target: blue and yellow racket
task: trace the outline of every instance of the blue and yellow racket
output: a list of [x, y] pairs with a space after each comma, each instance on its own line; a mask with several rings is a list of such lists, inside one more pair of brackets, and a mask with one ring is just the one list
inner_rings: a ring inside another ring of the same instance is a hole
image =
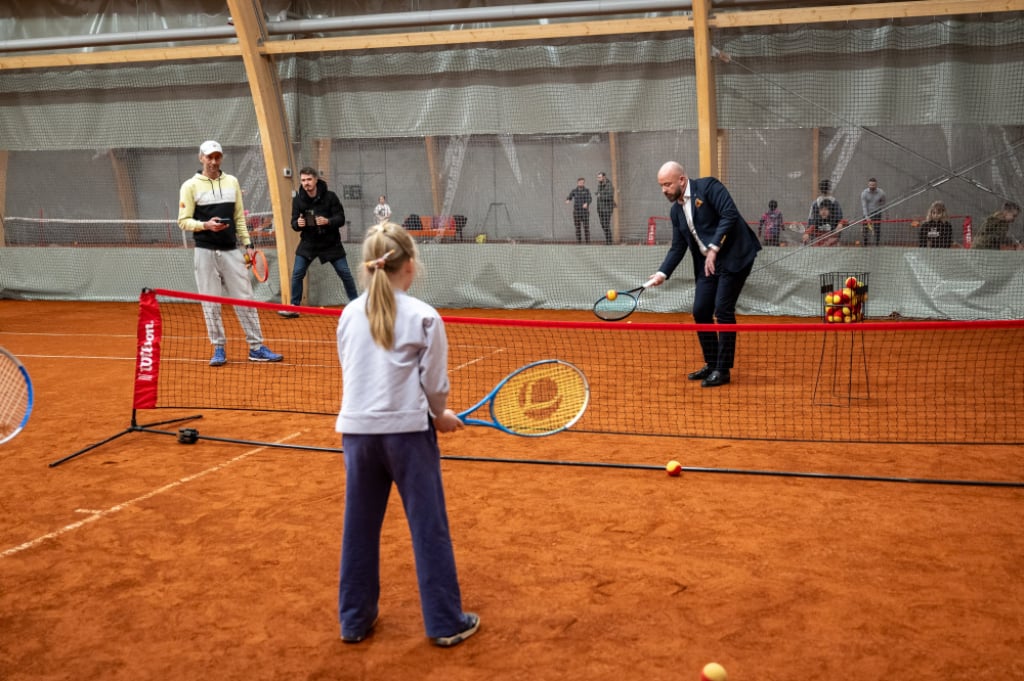
[[[555, 359], [547, 359], [525, 365], [505, 377], [490, 393], [471, 408], [459, 413], [458, 417], [467, 425], [489, 426], [510, 434], [528, 437], [546, 436], [568, 429], [582, 417], [589, 403], [590, 395], [589, 383], [581, 370], [568, 362]], [[469, 417], [486, 406], [491, 417], [490, 421]]]
[[33, 388], [28, 372], [19, 360], [7, 350], [0, 348], [0, 445], [14, 438], [27, 425], [33, 406]]

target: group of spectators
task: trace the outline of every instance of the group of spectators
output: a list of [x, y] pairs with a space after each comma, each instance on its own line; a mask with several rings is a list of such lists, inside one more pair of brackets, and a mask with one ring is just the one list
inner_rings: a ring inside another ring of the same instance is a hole
[[[833, 196], [831, 180], [825, 179], [819, 183], [819, 194], [810, 207], [801, 243], [814, 246], [836, 246], [839, 242], [841, 233], [848, 224], [839, 201]], [[1020, 205], [1007, 200], [1001, 208], [988, 216], [984, 223], [972, 233], [971, 247], [977, 249], [1019, 248], [1021, 244], [1009, 235], [1009, 229], [1020, 213]], [[911, 226], [918, 230], [918, 245], [923, 248], [949, 248], [954, 246], [954, 231], [944, 201], [933, 201], [923, 222], [913, 221]], [[861, 228], [863, 245], [880, 245], [887, 197], [875, 178], [870, 178], [861, 195], [862, 221]], [[784, 220], [777, 201], [772, 199], [758, 223], [758, 234], [765, 245], [779, 246], [784, 228]]]
[[[568, 194], [565, 203], [572, 205], [572, 214], [575, 233], [577, 243], [590, 243], [590, 209], [593, 198], [584, 178], [577, 178], [577, 185]], [[606, 244], [613, 244], [612, 213], [617, 206], [614, 196], [614, 189], [606, 173], [602, 171], [597, 174], [598, 185], [596, 191], [596, 206], [601, 226], [604, 233]]]

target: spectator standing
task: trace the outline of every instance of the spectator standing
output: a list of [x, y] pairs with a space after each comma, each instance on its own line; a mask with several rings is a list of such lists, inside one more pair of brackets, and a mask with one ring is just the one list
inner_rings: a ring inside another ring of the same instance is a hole
[[919, 246], [923, 248], [951, 248], [953, 241], [953, 228], [948, 215], [947, 209], [942, 201], [935, 201], [930, 206], [927, 214], [926, 221], [919, 226]]
[[385, 195], [381, 195], [378, 200], [378, 204], [374, 208], [374, 214], [377, 224], [382, 224], [388, 221], [392, 214], [392, 210], [388, 203]]
[[589, 189], [585, 187], [585, 178], [581, 177], [577, 181], [577, 185], [569, 194], [566, 200], [567, 204], [572, 204], [573, 220], [577, 242], [581, 243], [584, 238], [586, 243], [590, 243], [590, 206], [592, 197]]
[[783, 227], [783, 216], [780, 210], [778, 210], [778, 202], [772, 198], [768, 205], [768, 211], [763, 214], [759, 221], [758, 235], [762, 238], [763, 244], [771, 246], [779, 246], [781, 234]]
[[[306, 166], [300, 170], [300, 188], [293, 197], [291, 227], [300, 234], [300, 241], [296, 251], [291, 280], [291, 305], [296, 306], [301, 304], [303, 289], [303, 281], [310, 265], [317, 259], [324, 263], [330, 263], [341, 280], [350, 303], [358, 296], [355, 282], [347, 262], [340, 231], [346, 222], [344, 209], [338, 196], [327, 188], [326, 182], [318, 177], [318, 173], [314, 168]], [[299, 313], [292, 310], [280, 310], [280, 316], [291, 318], [298, 317]]]
[[[202, 143], [199, 149], [200, 170], [180, 186], [178, 224], [181, 230], [192, 233], [194, 244], [194, 270], [198, 292], [205, 295], [252, 300], [253, 290], [246, 264], [252, 257], [254, 252], [246, 222], [241, 190], [238, 180], [221, 169], [223, 150], [218, 142], [209, 140]], [[255, 362], [279, 362], [284, 356], [273, 352], [264, 345], [257, 308], [235, 306], [234, 311], [243, 329], [249, 350], [248, 359]], [[202, 307], [209, 339], [214, 349], [209, 365], [215, 368], [226, 364], [226, 337], [219, 303], [202, 302]], [[238, 252], [239, 242], [246, 248], [245, 256]]]
[[605, 172], [600, 172], [597, 176], [598, 184], [596, 192], [596, 196], [597, 210], [602, 229], [605, 235], [605, 240], [608, 245], [612, 244], [612, 215], [615, 208], [617, 207], [614, 198], [614, 190], [612, 185]]
[[865, 189], [861, 192], [861, 202], [864, 221], [862, 229], [863, 235], [863, 244], [867, 246], [873, 234], [874, 246], [880, 245], [881, 222], [884, 218], [884, 210], [886, 203], [886, 194], [878, 185], [876, 178], [870, 178]]

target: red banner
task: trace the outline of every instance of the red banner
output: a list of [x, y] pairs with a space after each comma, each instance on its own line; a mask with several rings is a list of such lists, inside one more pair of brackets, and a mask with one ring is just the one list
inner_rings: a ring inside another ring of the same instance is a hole
[[652, 216], [653, 217], [649, 217], [648, 223], [647, 236], [647, 245], [656, 245], [656, 240], [657, 218]]
[[151, 409], [156, 407], [158, 386], [160, 350], [162, 334], [162, 326], [159, 305], [154, 290], [144, 289], [140, 297], [140, 303], [137, 336], [137, 353], [134, 390], [134, 409]]

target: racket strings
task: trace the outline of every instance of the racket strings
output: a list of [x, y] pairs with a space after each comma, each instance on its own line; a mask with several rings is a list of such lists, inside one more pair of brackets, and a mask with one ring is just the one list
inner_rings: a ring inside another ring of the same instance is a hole
[[636, 309], [638, 302], [635, 297], [627, 293], [619, 293], [613, 301], [607, 297], [603, 297], [596, 302], [594, 306], [594, 312], [597, 317], [603, 320], [610, 321], [615, 321], [623, 318], [629, 315]]
[[0, 437], [7, 435], [19, 428], [28, 408], [28, 393], [24, 377], [19, 366], [4, 355], [0, 354]]
[[589, 388], [583, 375], [574, 367], [561, 363], [549, 363], [532, 367], [514, 376], [502, 386], [495, 395], [491, 407], [492, 416], [495, 421], [510, 431], [522, 435], [540, 435], [558, 431], [569, 427], [581, 417], [589, 402]]

